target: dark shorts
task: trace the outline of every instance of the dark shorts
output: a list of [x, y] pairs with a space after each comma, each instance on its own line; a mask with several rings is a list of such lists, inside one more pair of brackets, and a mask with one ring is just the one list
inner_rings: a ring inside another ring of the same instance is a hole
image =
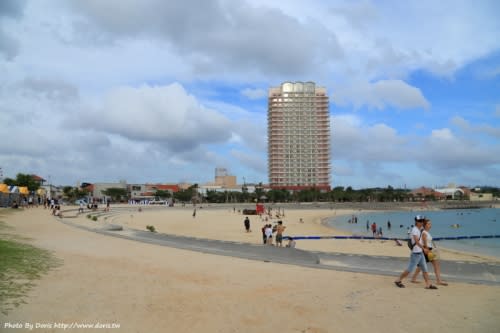
[[283, 237], [282, 235], [278, 234], [276, 236], [276, 242], [278, 243], [282, 243]]

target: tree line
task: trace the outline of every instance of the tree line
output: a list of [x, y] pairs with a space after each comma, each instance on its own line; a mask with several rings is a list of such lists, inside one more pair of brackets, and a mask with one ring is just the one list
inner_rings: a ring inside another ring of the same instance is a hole
[[[332, 188], [329, 192], [313, 188], [293, 192], [283, 189], [266, 190], [261, 183], [255, 187], [255, 192], [249, 192], [247, 186], [243, 186], [240, 192], [208, 190], [203, 197], [198, 190], [198, 184], [193, 185], [186, 189], [173, 193], [162, 190], [156, 191], [154, 195], [157, 200], [171, 199], [182, 202], [234, 203], [255, 202], [396, 202], [413, 201], [417, 199], [424, 199], [428, 201], [437, 200], [431, 194], [423, 198], [415, 198], [410, 189], [393, 188], [393, 186], [358, 189], [340, 186]], [[18, 173], [15, 179], [6, 178], [2, 181], [9, 186], [27, 186], [29, 191], [33, 193], [40, 188], [41, 184], [33, 175]], [[73, 200], [89, 196], [89, 191], [78, 187], [63, 186], [64, 199]], [[109, 188], [102, 192], [114, 201], [122, 201], [130, 199], [128, 191], [123, 188]], [[492, 193], [493, 197], [500, 198], [500, 188], [491, 186], [479, 186], [475, 193]]]

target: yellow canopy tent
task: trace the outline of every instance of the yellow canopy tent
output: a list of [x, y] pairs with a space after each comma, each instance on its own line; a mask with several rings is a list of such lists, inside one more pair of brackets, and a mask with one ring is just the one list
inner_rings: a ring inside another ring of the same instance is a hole
[[29, 192], [28, 187], [24, 186], [20, 186], [19, 189], [19, 193], [25, 195], [29, 195]]
[[46, 194], [45, 189], [41, 188], [39, 188], [36, 193], [38, 194], [36, 195], [42, 196]]
[[2, 184], [4, 183], [0, 184], [0, 192], [3, 193], [10, 193], [9, 188], [7, 184]]

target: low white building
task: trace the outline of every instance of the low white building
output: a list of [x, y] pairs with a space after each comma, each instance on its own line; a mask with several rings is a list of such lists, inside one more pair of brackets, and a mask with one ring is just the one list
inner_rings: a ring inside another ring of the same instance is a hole
[[439, 189], [435, 189], [436, 192], [442, 193], [445, 197], [447, 199], [460, 199], [464, 197], [465, 193], [465, 192], [463, 189], [459, 188], [443, 188]]

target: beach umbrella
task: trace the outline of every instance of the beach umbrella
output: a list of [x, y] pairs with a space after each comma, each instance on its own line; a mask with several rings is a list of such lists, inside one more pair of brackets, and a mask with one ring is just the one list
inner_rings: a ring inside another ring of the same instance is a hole
[[0, 184], [0, 192], [3, 193], [10, 193], [8, 185], [4, 184]]

